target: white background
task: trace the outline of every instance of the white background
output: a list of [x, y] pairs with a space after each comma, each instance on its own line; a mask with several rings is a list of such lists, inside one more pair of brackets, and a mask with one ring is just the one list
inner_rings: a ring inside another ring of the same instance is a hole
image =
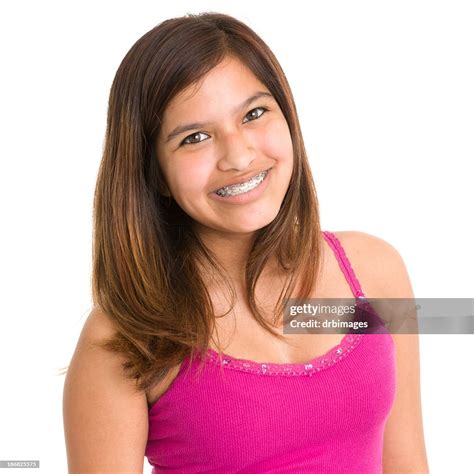
[[[474, 282], [472, 161], [474, 157], [474, 3], [466, 1], [348, 1], [314, 2], [199, 1], [147, 2], [5, 2], [0, 10], [1, 85], [1, 144], [0, 186], [3, 227], [1, 239], [0, 460], [40, 460], [43, 473], [65, 473], [67, 469], [62, 418], [62, 395], [64, 376], [56, 376], [57, 369], [68, 364], [90, 307], [91, 237], [92, 198], [103, 142], [109, 89], [120, 62], [137, 38], [168, 17], [209, 10], [232, 14], [252, 26], [275, 52], [292, 86], [321, 205], [323, 230], [358, 230], [381, 237], [396, 247], [406, 262], [416, 297], [474, 297]], [[421, 335], [421, 376], [425, 435], [431, 474], [472, 472], [473, 383], [472, 379], [473, 335]], [[144, 473], [152, 470], [145, 458]]]

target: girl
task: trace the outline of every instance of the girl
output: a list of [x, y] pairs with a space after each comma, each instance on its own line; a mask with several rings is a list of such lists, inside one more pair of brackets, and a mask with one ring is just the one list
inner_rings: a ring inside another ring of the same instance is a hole
[[312, 472], [379, 473], [428, 472], [423, 436], [420, 395], [418, 339], [416, 335], [364, 334], [283, 334], [284, 303], [290, 298], [413, 298], [405, 266], [397, 251], [382, 239], [360, 232], [322, 232], [315, 190], [291, 91], [278, 61], [260, 37], [241, 21], [223, 14], [205, 13], [166, 20], [137, 40], [122, 62], [111, 87], [105, 145], [96, 188], [94, 208], [93, 308], [82, 331], [66, 378], [64, 392], [64, 421], [69, 472], [110, 472], [143, 473], [144, 455], [157, 472]]

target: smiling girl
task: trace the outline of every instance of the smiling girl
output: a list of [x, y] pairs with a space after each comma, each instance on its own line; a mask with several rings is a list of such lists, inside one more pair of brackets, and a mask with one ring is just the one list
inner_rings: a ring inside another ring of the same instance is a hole
[[404, 263], [396, 250], [382, 239], [359, 231], [321, 232], [317, 197], [291, 91], [277, 59], [258, 35], [239, 20], [216, 12], [168, 19], [141, 37], [126, 55], [117, 72], [110, 94], [105, 146], [96, 187], [94, 211], [93, 307], [82, 331], [68, 371], [64, 391], [64, 422], [69, 472], [143, 473], [144, 455], [157, 472], [316, 472], [325, 473], [428, 472], [424, 443], [420, 396], [418, 335], [377, 334], [284, 334], [283, 327], [284, 302], [289, 298], [413, 298], [413, 293]]

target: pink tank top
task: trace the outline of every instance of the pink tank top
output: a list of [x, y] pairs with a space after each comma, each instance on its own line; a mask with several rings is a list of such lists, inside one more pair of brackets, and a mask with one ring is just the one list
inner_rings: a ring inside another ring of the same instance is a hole
[[[211, 349], [207, 352], [204, 368], [198, 379], [194, 377], [199, 361], [195, 359], [186, 373], [190, 359], [185, 358], [178, 374], [168, 389], [149, 410], [149, 432], [145, 455], [152, 466], [152, 474], [163, 473], [294, 473], [298, 472], [367, 474], [382, 473], [382, 459], [384, 428], [394, 400], [396, 385], [395, 347], [391, 336], [387, 331], [376, 334], [346, 333], [339, 344], [324, 354], [302, 364], [261, 363], [224, 355], [221, 360], [218, 353]], [[325, 230], [323, 235], [333, 250], [356, 299], [365, 297], [343, 248], [334, 234]]]

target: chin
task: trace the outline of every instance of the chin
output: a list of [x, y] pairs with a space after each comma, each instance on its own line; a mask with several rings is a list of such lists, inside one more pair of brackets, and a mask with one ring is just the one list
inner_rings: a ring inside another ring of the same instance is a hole
[[242, 233], [251, 233], [259, 230], [267, 226], [273, 222], [278, 212], [273, 215], [267, 216], [260, 216], [254, 219], [241, 219], [240, 222], [236, 222], [232, 225], [229, 225], [228, 230], [233, 232]]

